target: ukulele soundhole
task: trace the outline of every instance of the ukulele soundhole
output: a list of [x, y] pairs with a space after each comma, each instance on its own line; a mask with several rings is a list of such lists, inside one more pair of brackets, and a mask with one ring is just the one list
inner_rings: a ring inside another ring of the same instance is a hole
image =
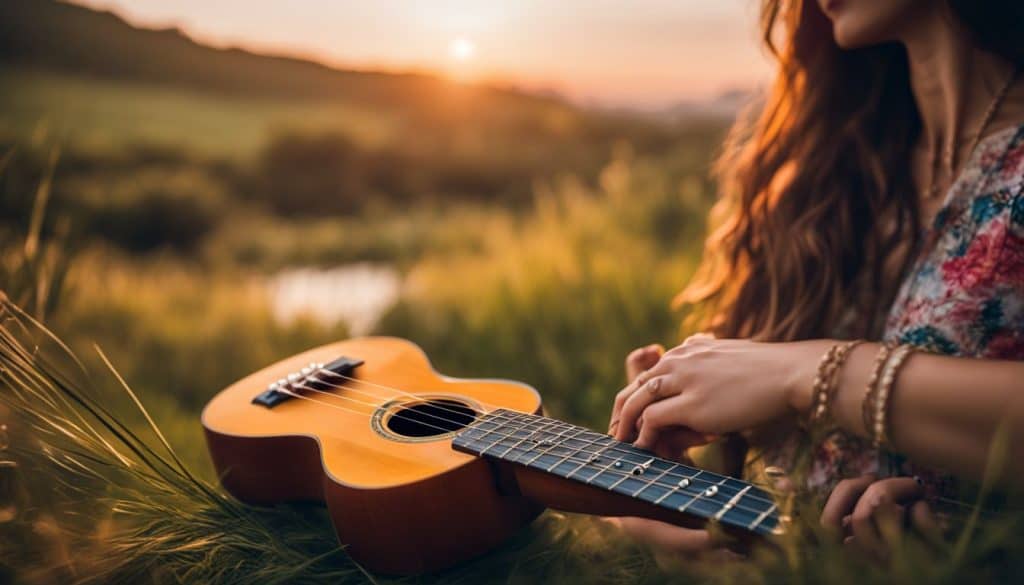
[[383, 405], [374, 413], [372, 424], [375, 431], [389, 439], [404, 442], [425, 442], [450, 437], [475, 421], [481, 408], [471, 401], [459, 398], [444, 396], [423, 397], [416, 400], [400, 401], [393, 401]]

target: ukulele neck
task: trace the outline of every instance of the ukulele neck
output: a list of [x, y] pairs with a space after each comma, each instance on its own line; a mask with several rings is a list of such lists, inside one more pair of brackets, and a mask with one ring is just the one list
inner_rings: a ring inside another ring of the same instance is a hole
[[[547, 476], [570, 480], [574, 483], [617, 495], [617, 501], [627, 503], [622, 513], [658, 517], [681, 513], [699, 522], [714, 520], [733, 528], [760, 534], [776, 533], [780, 528], [778, 509], [769, 493], [747, 482], [660, 458], [652, 453], [588, 429], [546, 417], [499, 409], [488, 413], [454, 437], [453, 448], [459, 451], [515, 465]], [[572, 501], [560, 502], [558, 497], [548, 493], [531, 494], [552, 507], [582, 512], [614, 515], [617, 510], [589, 509], [603, 506], [600, 501], [574, 506], [573, 501], [586, 498], [581, 491]], [[535, 485], [535, 491], [548, 489]]]

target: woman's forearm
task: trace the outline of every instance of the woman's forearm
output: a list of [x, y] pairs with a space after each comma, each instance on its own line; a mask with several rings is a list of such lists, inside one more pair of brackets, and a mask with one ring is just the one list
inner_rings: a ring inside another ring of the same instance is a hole
[[[1005, 460], [992, 462], [1001, 465], [1000, 482], [1024, 483], [1012, 473], [1024, 454], [1024, 362], [988, 360], [940, 356], [918, 352], [912, 354], [898, 373], [888, 412], [888, 436], [891, 450], [906, 455], [916, 462], [980, 479], [988, 464], [992, 441], [999, 429], [1005, 429], [1008, 442]], [[833, 416], [843, 428], [861, 436], [869, 436], [862, 420], [862, 403], [879, 344], [864, 344], [854, 349], [842, 371], [832, 409]]]

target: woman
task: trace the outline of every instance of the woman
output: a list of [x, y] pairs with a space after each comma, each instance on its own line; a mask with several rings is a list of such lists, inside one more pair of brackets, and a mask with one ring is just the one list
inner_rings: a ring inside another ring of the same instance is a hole
[[[751, 124], [740, 123], [718, 168], [724, 196], [711, 215], [717, 226], [708, 242], [704, 266], [679, 300], [700, 305], [710, 335], [695, 336], [663, 355], [655, 346], [635, 351], [627, 360], [632, 382], [616, 396], [609, 433], [667, 455], [721, 433], [745, 432], [768, 464], [794, 476], [801, 450], [813, 455], [800, 480], [824, 495], [832, 491], [821, 520], [870, 550], [882, 546], [877, 520], [903, 502], [920, 528], [931, 524], [926, 505], [911, 503], [925, 495], [952, 491], [952, 476], [981, 479], [995, 435], [1007, 436], [1008, 457], [989, 466], [1004, 486], [1020, 487], [1021, 477], [1006, 472], [1024, 458], [1024, 79], [1024, 3], [1014, 0], [763, 0], [763, 36], [778, 61], [778, 75], [760, 117]], [[708, 534], [638, 519], [624, 519], [623, 528], [666, 552], [694, 552], [712, 547]]]

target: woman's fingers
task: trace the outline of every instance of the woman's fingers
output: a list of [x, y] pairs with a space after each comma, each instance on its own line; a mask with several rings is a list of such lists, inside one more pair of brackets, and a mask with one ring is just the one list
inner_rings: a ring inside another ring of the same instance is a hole
[[665, 351], [663, 347], [659, 344], [653, 344], [636, 349], [629, 354], [626, 359], [626, 366], [627, 382], [631, 382], [642, 372], [654, 366]]
[[892, 502], [886, 502], [879, 506], [875, 513], [874, 518], [882, 546], [876, 553], [879, 558], [883, 559], [887, 558], [890, 551], [898, 547], [904, 533], [904, 520], [906, 516], [906, 507]]
[[643, 374], [655, 366], [665, 352], [665, 348], [655, 343], [635, 349], [626, 358], [626, 375], [627, 385], [615, 395], [615, 399], [611, 406], [611, 415], [608, 420], [608, 434], [614, 434], [618, 427], [618, 419], [626, 401], [636, 389], [638, 384], [644, 380]]
[[[626, 357], [627, 386], [616, 395], [611, 413], [608, 432], [620, 440], [628, 440], [636, 435], [636, 422], [639, 417], [638, 411], [643, 412], [642, 404], [650, 404], [650, 398], [655, 398], [665, 382], [656, 382], [654, 386], [645, 388], [653, 395], [645, 399], [639, 390], [654, 378], [670, 372], [671, 366], [662, 359], [666, 352], [664, 347], [658, 344], [652, 344], [633, 351]], [[675, 354], [684, 354], [690, 346], [697, 345], [714, 339], [713, 334], [699, 333], [691, 336], [669, 353]], [[626, 413], [628, 421], [623, 419], [623, 410], [632, 398], [633, 401]]]
[[912, 527], [925, 541], [939, 549], [944, 549], [946, 544], [943, 538], [943, 532], [942, 528], [934, 514], [933, 514], [929, 505], [925, 500], [918, 500], [912, 504], [909, 511], [910, 523]]
[[673, 377], [666, 375], [658, 375], [645, 379], [624, 402], [619, 413], [619, 425], [614, 436], [620, 440], [630, 440], [636, 437], [637, 431], [637, 421], [649, 405], [680, 393], [678, 386], [672, 383]]
[[843, 533], [842, 519], [852, 513], [859, 499], [865, 491], [877, 478], [874, 474], [867, 474], [856, 478], [845, 479], [838, 482], [832, 491], [823, 509], [820, 520], [821, 525], [839, 535]]
[[850, 520], [850, 527], [859, 546], [877, 556], [885, 557], [889, 546], [901, 533], [904, 508], [898, 504], [920, 497], [923, 493], [923, 489], [916, 479], [907, 477], [885, 479], [875, 482], [867, 488], [855, 507]]
[[634, 445], [644, 449], [650, 449], [659, 442], [664, 434], [670, 432], [677, 433], [676, 438], [685, 442], [677, 446], [685, 448], [706, 444], [712, 440], [713, 435], [698, 432], [686, 426], [684, 415], [690, 407], [689, 398], [682, 394], [677, 394], [669, 398], [652, 403], [644, 409], [642, 422]]
[[660, 345], [655, 351], [659, 359], [649, 368], [639, 372], [616, 396], [613, 405], [609, 426], [609, 434], [617, 437], [619, 429], [623, 428], [625, 425], [621, 424], [621, 413], [622, 409], [629, 397], [633, 395], [637, 390], [641, 386], [664, 369], [661, 365], [660, 358]]

